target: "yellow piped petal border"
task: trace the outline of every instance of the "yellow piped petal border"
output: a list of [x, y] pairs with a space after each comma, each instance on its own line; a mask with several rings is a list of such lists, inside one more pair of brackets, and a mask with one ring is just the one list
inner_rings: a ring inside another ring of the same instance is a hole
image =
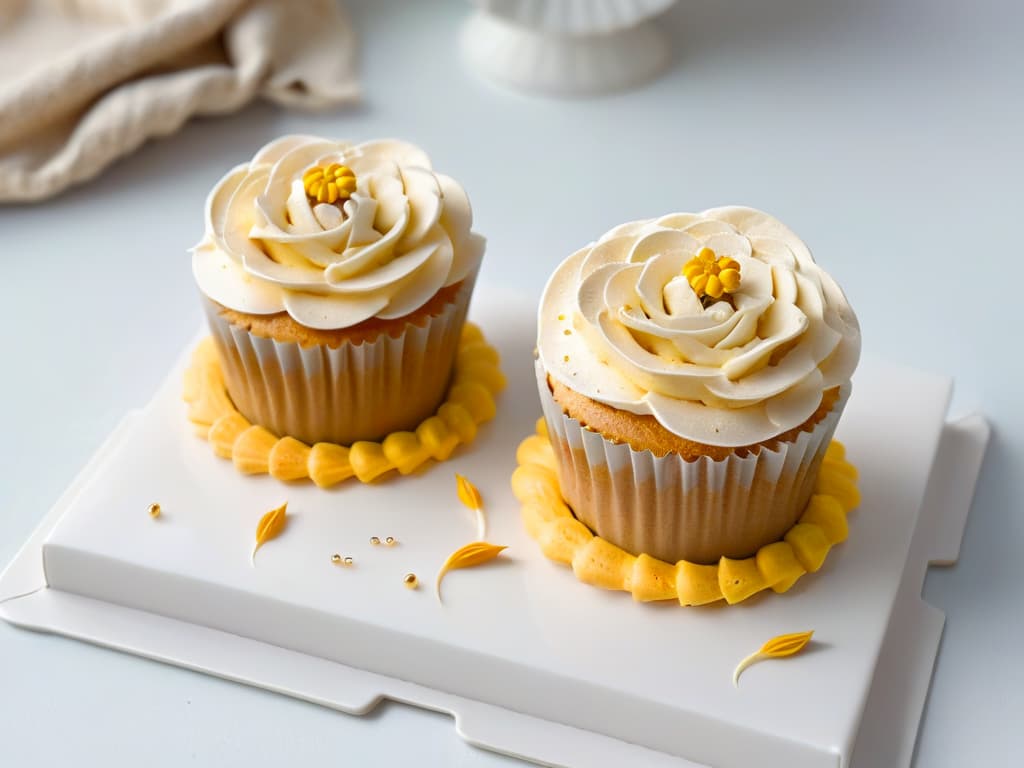
[[362, 441], [347, 447], [327, 442], [309, 446], [290, 436], [278, 436], [258, 425], [252, 425], [236, 410], [227, 393], [216, 348], [212, 337], [203, 338], [195, 350], [185, 375], [184, 398], [188, 405], [188, 417], [201, 437], [207, 439], [216, 455], [231, 460], [243, 474], [269, 474], [283, 481], [311, 480], [320, 487], [329, 487], [352, 477], [367, 484], [395, 470], [405, 476], [429, 461], [446, 461], [458, 445], [473, 442], [479, 425], [493, 418], [496, 412], [495, 397], [505, 386], [499, 354], [485, 339], [480, 328], [468, 322], [463, 329], [450, 388], [437, 413], [424, 421], [412, 432], [394, 432], [379, 443]]
[[844, 447], [836, 440], [830, 444], [812, 496], [799, 521], [782, 540], [762, 547], [754, 556], [739, 561], [723, 557], [717, 564], [704, 565], [681, 561], [671, 564], [640, 553], [637, 557], [595, 535], [576, 519], [561, 494], [555, 456], [542, 418], [536, 422], [536, 433], [522, 441], [517, 451], [518, 466], [511, 477], [512, 491], [520, 503], [523, 525], [547, 558], [570, 566], [581, 582], [608, 589], [630, 592], [636, 601], [676, 600], [685, 607], [724, 601], [734, 605], [768, 588], [777, 593], [787, 592], [802, 576], [820, 568], [832, 546], [847, 539], [847, 514], [859, 505], [855, 466], [846, 461]]

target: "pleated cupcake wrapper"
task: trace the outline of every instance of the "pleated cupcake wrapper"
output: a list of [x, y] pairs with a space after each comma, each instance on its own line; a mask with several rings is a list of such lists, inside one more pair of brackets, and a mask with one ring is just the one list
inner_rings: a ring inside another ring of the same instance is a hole
[[219, 351], [228, 392], [239, 411], [252, 423], [262, 425], [279, 436], [289, 435], [306, 443], [330, 442], [348, 445], [359, 440], [379, 440], [393, 431], [411, 430], [434, 413], [446, 394], [473, 287], [471, 277], [439, 315], [426, 317], [419, 325], [410, 323], [397, 338], [383, 333], [373, 341], [356, 344], [345, 342], [335, 348], [321, 345], [303, 347], [299, 344], [260, 337], [227, 321], [212, 301], [204, 301], [208, 321]]
[[850, 391], [849, 383], [842, 388], [840, 397], [828, 415], [810, 431], [801, 432], [795, 440], [742, 456], [736, 454], [718, 462], [708, 457], [688, 462], [676, 453], [657, 458], [649, 451], [637, 451], [627, 444], [613, 442], [566, 414], [554, 400], [544, 371], [538, 361], [536, 369], [543, 412], [558, 463], [561, 492], [579, 519], [599, 536], [634, 554], [644, 553], [672, 563], [682, 560], [710, 564], [723, 557], [741, 558], [753, 555], [761, 546], [779, 540], [797, 522], [811, 494], [824, 453], [831, 440]]

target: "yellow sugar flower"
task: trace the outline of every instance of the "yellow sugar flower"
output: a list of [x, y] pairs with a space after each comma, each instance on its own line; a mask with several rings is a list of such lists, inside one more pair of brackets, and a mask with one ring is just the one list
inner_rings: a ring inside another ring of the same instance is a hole
[[315, 166], [307, 170], [303, 176], [303, 186], [306, 193], [312, 202], [333, 204], [339, 200], [343, 201], [350, 198], [356, 187], [356, 179], [353, 171], [346, 166], [337, 163], [333, 163], [327, 166]]
[[740, 285], [740, 264], [735, 260], [727, 256], [718, 257], [712, 249], [704, 246], [698, 254], [689, 260], [684, 266], [682, 272], [699, 298], [709, 297], [713, 299], [719, 299], [725, 294], [735, 293]]

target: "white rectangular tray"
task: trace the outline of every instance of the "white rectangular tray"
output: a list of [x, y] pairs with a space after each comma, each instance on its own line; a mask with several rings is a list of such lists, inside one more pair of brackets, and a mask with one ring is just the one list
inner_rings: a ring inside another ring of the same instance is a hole
[[[239, 475], [188, 428], [179, 392], [184, 355], [150, 405], [124, 422], [67, 493], [0, 580], [0, 615], [13, 623], [63, 634], [237, 680], [360, 715], [384, 697], [454, 713], [459, 731], [473, 744], [555, 765], [609, 765], [627, 757], [636, 764], [802, 767], [908, 765], [944, 617], [919, 599], [928, 561], [954, 561], [988, 432], [981, 419], [946, 425], [950, 380], [874, 363], [862, 363], [838, 436], [861, 471], [862, 507], [851, 515], [851, 538], [833, 551], [821, 572], [806, 577], [787, 595], [764, 594], [738, 606], [697, 609], [633, 603], [628, 595], [581, 586], [569, 570], [546, 561], [522, 529], [509, 485], [516, 446], [539, 414], [531, 368], [532, 312], [520, 305], [494, 301], [476, 317], [501, 352], [511, 385], [501, 397], [498, 418], [450, 462], [367, 487], [350, 480], [332, 490]], [[507, 560], [448, 577], [443, 608], [430, 593], [431, 578], [450, 551], [475, 537], [473, 521], [454, 498], [455, 471], [468, 475], [485, 495], [492, 542], [509, 545]], [[796, 658], [752, 668], [735, 691], [729, 678], [736, 661], [776, 634], [814, 628], [816, 647]], [[248, 563], [255, 527], [262, 514], [286, 499], [292, 516], [287, 531]], [[407, 571], [417, 572], [425, 586], [410, 592], [400, 582]], [[334, 552], [355, 557], [355, 568], [338, 568], [329, 560]], [[395, 548], [371, 547], [371, 535], [400, 539]], [[160, 501], [165, 515], [155, 522], [145, 512], [149, 502]]]

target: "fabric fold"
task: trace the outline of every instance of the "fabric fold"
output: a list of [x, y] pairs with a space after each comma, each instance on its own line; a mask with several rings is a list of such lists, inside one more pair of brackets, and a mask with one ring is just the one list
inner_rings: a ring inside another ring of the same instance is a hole
[[38, 3], [0, 0], [0, 145], [0, 202], [40, 200], [94, 176], [116, 159], [132, 151], [148, 139], [177, 131], [191, 116], [219, 114], [236, 110], [258, 95], [288, 107], [325, 108], [357, 99], [360, 93], [355, 74], [355, 38], [349, 22], [335, 0], [305, 0], [299, 4], [281, 0], [71, 0], [61, 3]]

